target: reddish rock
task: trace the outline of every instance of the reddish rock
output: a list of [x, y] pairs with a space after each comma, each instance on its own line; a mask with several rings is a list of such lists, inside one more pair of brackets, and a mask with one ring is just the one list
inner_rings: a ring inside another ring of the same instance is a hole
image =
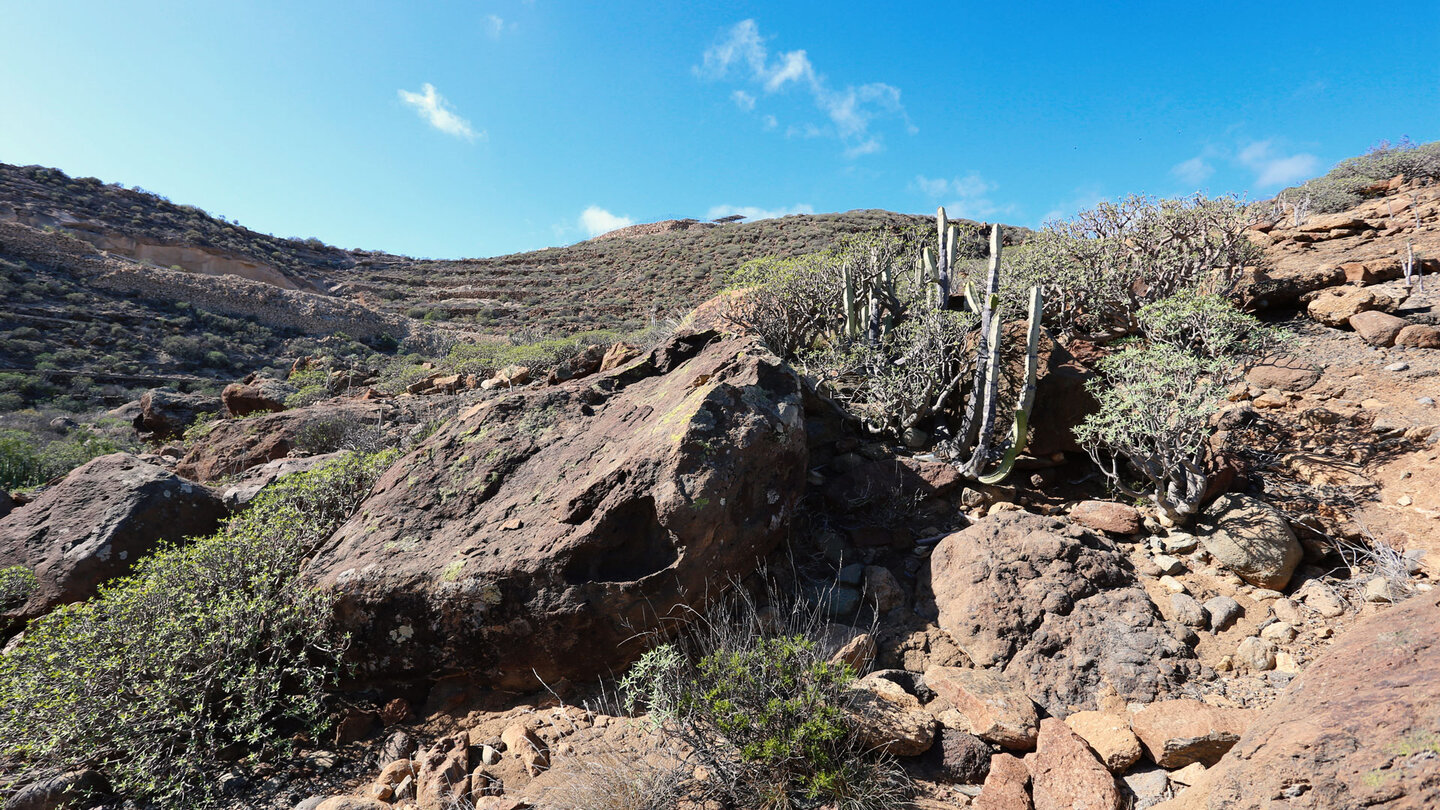
[[1394, 344], [1398, 335], [1409, 324], [1403, 319], [1383, 312], [1368, 311], [1359, 313], [1349, 318], [1349, 324], [1366, 342], [1374, 346], [1387, 347]]
[[522, 389], [478, 403], [460, 414], [388, 470], [356, 513], [317, 553], [306, 575], [338, 594], [338, 620], [352, 635], [351, 650], [359, 679], [425, 680], [463, 672], [483, 685], [523, 688], [617, 672], [642, 652], [644, 633], [703, 606], [731, 580], [748, 575], [785, 535], [795, 502], [805, 486], [807, 451], [800, 379], [755, 339], [724, 339], [712, 332], [679, 336], [617, 370], [557, 385]]
[[937, 726], [935, 718], [921, 706], [918, 700], [895, 682], [872, 675], [855, 682], [850, 711], [855, 722], [859, 740], [867, 751], [884, 752], [895, 756], [910, 757], [922, 755], [933, 746]]
[[1346, 283], [1364, 285], [1373, 284], [1402, 277], [1403, 271], [1399, 262], [1393, 259], [1384, 259], [1364, 262], [1350, 262], [1341, 264], [1340, 268], [1344, 272]]
[[1344, 282], [1344, 272], [1334, 265], [1305, 263], [1301, 266], [1267, 271], [1248, 267], [1239, 280], [1235, 294], [1247, 309], [1264, 310], [1291, 306], [1304, 297], [1318, 291]]
[[267, 378], [256, 378], [252, 376], [244, 382], [227, 385], [222, 391], [221, 398], [226, 413], [232, 417], [241, 417], [260, 412], [278, 412], [286, 409], [285, 399], [298, 392], [297, 388], [289, 383]]
[[[1098, 411], [1099, 403], [1086, 385], [1095, 375], [1082, 360], [1052, 340], [1047, 331], [1042, 337], [1039, 362], [1041, 375], [1037, 381], [1035, 405], [1032, 409], [1029, 436], [1024, 451], [1032, 455], [1046, 456], [1059, 452], [1083, 452], [1072, 430], [1088, 416]], [[1081, 351], [1080, 341], [1076, 341], [1071, 348]], [[1023, 343], [1024, 338], [1016, 334], [1015, 339]]]
[[606, 353], [606, 348], [602, 346], [593, 344], [586, 347], [573, 356], [558, 364], [547, 376], [546, 381], [552, 384], [588, 376], [599, 371]]
[[416, 803], [421, 810], [450, 810], [469, 798], [469, 742], [467, 734], [462, 733], [439, 739], [427, 750], [420, 754], [414, 764], [418, 773], [416, 781]]
[[608, 349], [603, 356], [599, 371], [603, 373], [622, 367], [641, 354], [640, 350], [633, 346], [618, 341]]
[[1061, 720], [1054, 718], [1041, 720], [1036, 752], [1024, 759], [1031, 774], [1033, 807], [1037, 810], [1117, 810], [1121, 805], [1121, 796], [1113, 777], [1081, 738]]
[[969, 721], [971, 731], [978, 737], [1011, 750], [1026, 751], [1034, 749], [1039, 726], [1039, 719], [1033, 702], [1023, 691], [986, 670], [951, 667], [931, 667], [925, 671], [924, 680], [927, 687], [946, 700]]
[[1295, 810], [1361, 807], [1413, 810], [1440, 806], [1440, 714], [1440, 591], [1430, 591], [1355, 624], [1330, 649], [1298, 676], [1278, 699], [1260, 713], [1228, 754], [1170, 807], [1251, 810], [1283, 806]]
[[1323, 290], [1310, 300], [1307, 305], [1307, 312], [1315, 320], [1327, 326], [1338, 328], [1348, 325], [1350, 318], [1359, 313], [1369, 311], [1378, 311], [1387, 312], [1394, 309], [1395, 300], [1368, 288], [1338, 287]]
[[1167, 628], [1145, 591], [1139, 586], [1127, 557], [1114, 542], [1073, 523], [1025, 512], [997, 513], [939, 541], [932, 555], [930, 575], [940, 626], [978, 667], [1003, 668], [1005, 675], [1053, 716], [1096, 707], [1096, 697], [1111, 690], [1125, 700], [1147, 702], [1168, 694], [1201, 672], [1192, 650]]
[[324, 402], [275, 414], [257, 415], [242, 420], [221, 420], [202, 438], [195, 443], [175, 467], [180, 476], [207, 483], [237, 476], [253, 468], [287, 457], [298, 448], [321, 454], [344, 446], [347, 431], [372, 433], [375, 425], [397, 419], [402, 412], [391, 403], [348, 400]]
[[406, 722], [413, 719], [413, 712], [409, 702], [402, 698], [395, 698], [386, 703], [380, 711], [380, 720], [385, 726], [389, 726]]
[[1393, 345], [1416, 348], [1440, 349], [1440, 330], [1433, 326], [1424, 324], [1412, 324], [1406, 326], [1397, 333]]
[[1089, 500], [1078, 503], [1072, 509], [1069, 515], [1072, 520], [1090, 529], [1109, 532], [1113, 534], [1128, 536], [1140, 532], [1143, 527], [1142, 517], [1134, 507], [1124, 504], [1108, 501]]
[[58, 605], [92, 598], [101, 582], [128, 572], [136, 562], [164, 543], [213, 533], [228, 512], [218, 494], [205, 487], [186, 481], [167, 470], [123, 452], [99, 457], [70, 472], [61, 482], [43, 491], [34, 502], [0, 519], [0, 566], [22, 565], [34, 572], [38, 584], [27, 600], [4, 614], [10, 620], [35, 618]]
[[980, 793], [970, 805], [971, 810], [1033, 810], [1029, 789], [1030, 774], [1024, 762], [1018, 757], [1008, 754], [995, 754], [991, 758], [988, 772]]
[[1283, 391], [1304, 391], [1314, 386], [1321, 378], [1321, 370], [1315, 366], [1291, 356], [1273, 355], [1259, 360], [1246, 371], [1245, 378], [1249, 383], [1263, 389], [1273, 389]]
[[1198, 762], [1208, 767], [1214, 765], [1238, 741], [1255, 714], [1248, 710], [1219, 708], [1188, 697], [1157, 702], [1146, 706], [1132, 716], [1131, 727], [1151, 761], [1167, 769], [1179, 768]]
[[375, 728], [379, 718], [376, 712], [363, 710], [353, 707], [344, 710], [336, 723], [335, 736], [335, 745], [342, 746], [362, 739], [369, 735]]

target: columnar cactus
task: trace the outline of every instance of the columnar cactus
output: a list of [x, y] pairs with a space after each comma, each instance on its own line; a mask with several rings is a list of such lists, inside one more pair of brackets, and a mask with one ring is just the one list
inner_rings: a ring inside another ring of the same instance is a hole
[[[998, 224], [991, 227], [989, 264], [984, 295], [976, 296], [972, 286], [967, 284], [965, 294], [967, 305], [980, 316], [974, 380], [960, 430], [951, 448], [955, 456], [953, 464], [965, 476], [986, 483], [998, 482], [1009, 473], [1019, 452], [1024, 447], [1036, 386], [1039, 336], [1043, 297], [1039, 287], [1031, 287], [1028, 317], [1025, 378], [1014, 413], [1011, 434], [996, 465], [987, 471], [993, 455], [992, 446], [998, 408], [1001, 361], [1000, 341], [1003, 318], [1000, 310], [999, 279], [1001, 252], [1001, 230]], [[938, 219], [944, 223], [943, 208]]]

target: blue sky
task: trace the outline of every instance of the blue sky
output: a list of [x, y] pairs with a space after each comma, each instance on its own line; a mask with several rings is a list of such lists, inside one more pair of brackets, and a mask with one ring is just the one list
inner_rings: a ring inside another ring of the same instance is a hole
[[91, 2], [0, 0], [0, 162], [57, 166], [69, 173], [150, 189], [265, 232], [430, 257], [486, 256], [573, 242], [627, 221], [878, 208], [925, 213], [944, 203], [953, 215], [1031, 225], [1125, 193], [1239, 192], [1259, 199], [1386, 138], [1440, 139], [1439, 2], [1398, 0], [1377, 8], [1347, 3], [960, 3], [920, 5], [821, 3], [565, 3], [549, 0], [442, 2]]

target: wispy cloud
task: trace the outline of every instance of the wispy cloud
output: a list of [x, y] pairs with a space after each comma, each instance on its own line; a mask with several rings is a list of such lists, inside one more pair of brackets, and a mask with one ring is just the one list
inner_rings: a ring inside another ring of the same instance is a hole
[[[701, 64], [694, 69], [698, 76], [713, 80], [736, 79], [751, 82], [768, 95], [778, 93], [793, 85], [802, 88], [829, 121], [822, 127], [811, 123], [787, 127], [787, 135], [802, 134], [806, 137], [821, 135], [838, 138], [844, 145], [846, 156], [852, 158], [881, 151], [884, 147], [882, 134], [872, 132], [872, 124], [883, 118], [897, 118], [903, 121], [907, 132], [913, 134], [917, 131], [906, 115], [899, 89], [889, 84], [874, 82], [834, 89], [815, 67], [804, 49], [783, 52], [771, 57], [755, 21], [751, 19], [736, 24], [715, 44], [703, 53]], [[753, 94], [737, 91], [731, 96], [742, 109], [753, 110], [757, 99]], [[763, 118], [766, 130], [779, 125], [771, 113]]]
[[706, 218], [711, 220], [737, 214], [742, 215], [751, 221], [756, 220], [776, 218], [796, 214], [814, 214], [813, 206], [806, 204], [798, 204], [794, 206], [768, 209], [755, 206], [737, 206], [725, 204], [711, 207], [707, 213]]
[[933, 203], [945, 205], [948, 214], [955, 217], [984, 220], [999, 216], [1013, 215], [1018, 208], [1012, 203], [999, 204], [991, 198], [991, 193], [999, 187], [974, 171], [966, 175], [953, 178], [931, 178], [921, 175], [915, 178], [913, 186]]
[[1228, 144], [1211, 143], [1204, 146], [1200, 153], [1173, 166], [1169, 174], [1189, 185], [1200, 186], [1215, 174], [1218, 168], [1225, 166], [1237, 171], [1248, 171], [1254, 175], [1253, 186], [1259, 190], [1269, 190], [1315, 176], [1320, 166], [1319, 158], [1311, 153], [1287, 151], [1278, 139], [1252, 140], [1239, 139]]
[[731, 95], [732, 99], [739, 108], [746, 111], [750, 111], [754, 110], [756, 104], [756, 100], [755, 96], [743, 90], [735, 90]]
[[495, 14], [488, 14], [482, 21], [483, 29], [487, 36], [493, 39], [498, 39], [506, 28], [506, 21], [501, 17]]
[[578, 219], [579, 226], [590, 238], [620, 228], [635, 224], [631, 218], [613, 214], [607, 210], [595, 205], [591, 205], [582, 212]]
[[1206, 154], [1201, 154], [1177, 164], [1170, 170], [1172, 175], [1186, 183], [1196, 185], [1201, 184], [1211, 176], [1215, 171]]
[[450, 135], [472, 141], [478, 138], [485, 138], [485, 132], [476, 132], [468, 121], [452, 110], [448, 102], [440, 95], [432, 84], [426, 82], [419, 93], [403, 90], [398, 91], [401, 101], [412, 108], [435, 129]]
[[1312, 154], [1304, 153], [1286, 154], [1271, 140], [1251, 142], [1240, 150], [1237, 157], [1240, 163], [1256, 173], [1256, 186], [1263, 189], [1275, 188], [1315, 176], [1319, 167], [1319, 158]]

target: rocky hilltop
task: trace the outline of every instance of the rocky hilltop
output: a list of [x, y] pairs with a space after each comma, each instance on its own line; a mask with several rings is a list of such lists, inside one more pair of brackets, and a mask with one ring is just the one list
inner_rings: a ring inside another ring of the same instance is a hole
[[[243, 358], [296, 350], [285, 362], [211, 367], [224, 389], [154, 387], [113, 412], [132, 444], [0, 497], [0, 604], [10, 641], [0, 661], [0, 751], [9, 808], [222, 806], [291, 809], [891, 807], [1014, 808], [1430, 807], [1440, 801], [1440, 607], [1434, 561], [1440, 553], [1440, 278], [1440, 192], [1430, 176], [1383, 178], [1343, 212], [1193, 202], [1196, 240], [1231, 251], [1171, 298], [1140, 282], [1122, 288], [1153, 299], [1117, 327], [1038, 284], [1027, 303], [1004, 299], [1060, 236], [990, 230], [989, 265], [906, 227], [913, 218], [874, 212], [741, 225], [648, 229], [524, 257], [441, 263], [266, 241], [238, 230], [174, 234], [193, 212], [35, 169], [6, 167], [0, 257], [37, 301], [5, 305], [39, 325], [130, 323], [180, 317], [156, 301], [184, 298], [190, 319], [252, 336]], [[410, 303], [498, 300], [529, 317], [559, 306], [516, 296], [542, 273], [593, 272], [590, 318], [633, 316], [611, 296], [633, 279], [609, 274], [620, 257], [663, 256], [693, 277], [684, 318], [641, 334], [579, 336], [561, 344], [499, 343], [476, 324], [407, 316]], [[769, 278], [711, 300], [716, 262], [816, 248], [812, 240], [863, 227], [873, 239], [791, 288]], [[1100, 422], [1119, 394], [1137, 397], [1171, 373], [1183, 377], [1162, 399], [1202, 398], [1155, 429], [1140, 406], [1120, 409], [1136, 446]], [[156, 206], [153, 226], [101, 227], [121, 200]], [[61, 292], [102, 303], [84, 319], [41, 311]], [[813, 320], [771, 318], [795, 294], [814, 295]], [[1159, 459], [1192, 427], [1199, 437], [1168, 471]], [[94, 438], [92, 426], [67, 416], [46, 429]], [[412, 272], [434, 285], [388, 298]], [[1122, 364], [1139, 355], [1157, 363], [1136, 380]], [[156, 356], [153, 377], [187, 371]]]

